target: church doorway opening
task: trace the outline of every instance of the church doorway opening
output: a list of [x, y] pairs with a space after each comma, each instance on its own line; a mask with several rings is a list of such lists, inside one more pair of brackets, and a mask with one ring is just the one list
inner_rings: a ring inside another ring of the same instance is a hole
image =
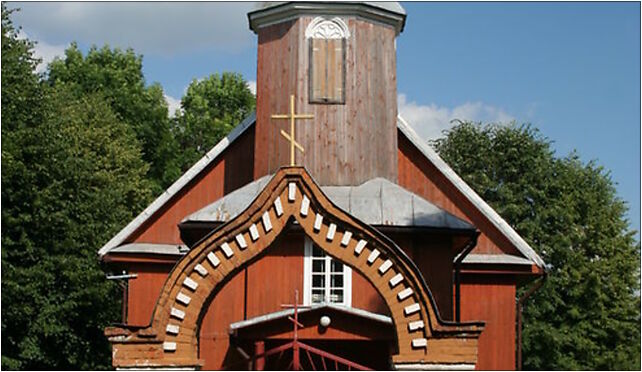
[[[295, 370], [294, 364], [298, 364], [298, 369], [307, 371], [324, 370], [336, 371], [351, 370], [391, 370], [389, 343], [382, 341], [328, 340], [310, 340], [302, 339], [298, 351], [298, 363], [295, 362], [296, 353], [290, 342], [275, 340], [268, 340], [264, 341], [266, 353], [255, 355], [252, 370]], [[271, 353], [272, 349], [276, 352]]]

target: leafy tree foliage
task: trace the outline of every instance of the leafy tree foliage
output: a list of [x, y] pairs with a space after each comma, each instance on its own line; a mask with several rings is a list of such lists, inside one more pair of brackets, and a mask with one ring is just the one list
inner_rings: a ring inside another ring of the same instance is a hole
[[112, 104], [102, 94], [93, 92], [79, 96], [75, 90], [78, 86], [61, 83], [52, 88], [40, 83], [34, 71], [36, 61], [32, 57], [32, 42], [18, 39], [3, 3], [2, 15], [2, 249], [2, 369], [88, 369], [107, 368], [110, 364], [110, 348], [102, 332], [105, 326], [119, 318], [119, 292], [114, 284], [106, 281], [96, 259], [96, 249], [118, 231], [124, 221], [128, 221], [150, 201], [150, 183], [144, 178], [149, 166], [141, 159], [140, 145], [133, 131], [112, 108]]
[[142, 69], [142, 55], [137, 55], [130, 49], [123, 51], [117, 48], [111, 49], [106, 45], [99, 49], [93, 46], [85, 57], [75, 43], [65, 51], [65, 60], [55, 59], [49, 66], [49, 83], [55, 86], [62, 83], [68, 86], [80, 97], [86, 94], [101, 93], [118, 117], [132, 128], [142, 146], [143, 159], [150, 164], [149, 176], [157, 185], [156, 194], [174, 181], [176, 171], [166, 167], [170, 163], [176, 149], [173, 137], [171, 133], [167, 107], [161, 86], [157, 83], [146, 87]]
[[[17, 31], [10, 20], [10, 14], [14, 11], [7, 8], [2, 2], [2, 51], [1, 55], [2, 69], [2, 136], [12, 131], [21, 129], [40, 119], [35, 116], [39, 113], [38, 107], [42, 98], [39, 87], [39, 78], [34, 72], [37, 65], [40, 61], [33, 56], [33, 43], [28, 40], [18, 38]], [[25, 111], [23, 107], [32, 107], [32, 110]]]
[[181, 102], [182, 112], [176, 117], [174, 131], [182, 155], [179, 161], [181, 171], [185, 171], [224, 137], [249, 114], [255, 109], [255, 99], [245, 81], [240, 74], [226, 72], [221, 75], [215, 74], [200, 80], [193, 80]]
[[563, 158], [557, 158], [551, 148], [550, 142], [529, 125], [483, 125], [460, 121], [444, 138], [437, 140], [434, 144], [439, 153], [465, 181], [524, 237], [549, 265], [549, 276], [544, 286], [529, 299], [524, 311], [524, 368], [536, 370], [599, 369], [640, 370], [640, 312], [639, 279], [640, 245], [636, 243], [625, 219], [626, 204], [617, 197], [610, 175], [594, 162], [583, 164], [575, 152]]

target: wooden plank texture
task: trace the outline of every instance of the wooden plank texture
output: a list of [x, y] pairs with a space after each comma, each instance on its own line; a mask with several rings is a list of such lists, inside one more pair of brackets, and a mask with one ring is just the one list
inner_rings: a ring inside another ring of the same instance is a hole
[[[277, 171], [280, 166], [287, 165], [287, 142], [277, 135], [284, 124], [270, 119], [270, 115], [286, 112], [289, 95], [296, 94], [296, 113], [312, 113], [315, 119], [297, 122], [296, 139], [306, 151], [296, 155], [297, 165], [304, 165], [321, 185], [355, 185], [376, 177], [383, 177], [393, 181], [397, 179], [396, 145], [397, 141], [396, 118], [395, 33], [392, 28], [352, 18], [346, 18], [352, 35], [345, 40], [345, 93], [341, 80], [342, 68], [332, 68], [332, 64], [342, 66], [343, 40], [323, 40], [305, 41], [303, 32], [313, 17], [302, 17], [297, 20], [266, 27], [259, 32], [257, 80], [257, 113], [254, 178]], [[345, 104], [310, 103], [309, 68], [310, 57], [319, 65], [328, 64], [325, 72], [315, 68], [312, 74], [314, 88], [335, 98], [339, 93], [345, 94]], [[318, 46], [318, 52], [310, 53], [309, 48]]]

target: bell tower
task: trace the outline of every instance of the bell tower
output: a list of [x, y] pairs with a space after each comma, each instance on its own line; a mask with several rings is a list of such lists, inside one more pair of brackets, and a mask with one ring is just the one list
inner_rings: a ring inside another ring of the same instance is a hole
[[260, 8], [248, 14], [250, 27], [258, 36], [257, 97], [254, 178], [275, 172], [280, 167], [290, 164], [291, 145], [281, 132], [289, 132], [290, 124], [287, 120], [273, 120], [273, 115], [291, 112], [291, 96], [294, 96], [294, 113], [313, 118], [296, 121], [295, 141], [299, 147], [295, 152], [295, 163], [306, 167], [316, 181], [323, 185], [356, 185], [378, 176], [397, 182], [397, 104], [395, 39], [403, 29], [406, 13], [398, 3], [342, 2], [275, 2], [262, 4]]

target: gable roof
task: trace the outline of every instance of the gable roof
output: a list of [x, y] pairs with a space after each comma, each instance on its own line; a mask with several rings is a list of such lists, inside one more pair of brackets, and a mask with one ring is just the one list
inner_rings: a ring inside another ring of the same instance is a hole
[[133, 233], [149, 218], [160, 209], [202, 171], [210, 164], [233, 142], [250, 127], [253, 125], [256, 119], [256, 115], [254, 111], [238, 125], [224, 138], [219, 142], [166, 190], [159, 196], [133, 220], [128, 224], [101, 248], [98, 252], [100, 258], [114, 248], [120, 245]]
[[[454, 186], [457, 190], [481, 212], [525, 257], [538, 266], [544, 268], [546, 264], [533, 249], [514, 230], [500, 215], [496, 212], [449, 167], [427, 143], [418, 135], [402, 117], [398, 115], [397, 127], [401, 132]], [[246, 118], [166, 190], [133, 220], [128, 224], [99, 250], [98, 254], [100, 258], [115, 248], [119, 246], [147, 220], [158, 211], [210, 164], [233, 142], [255, 123], [257, 116], [253, 113]]]
[[532, 261], [538, 266], [545, 267], [545, 263], [539, 256], [517, 232], [489, 205], [458, 175], [439, 156], [410, 126], [401, 116], [398, 116], [397, 127], [438, 170], [443, 174], [464, 197], [469, 201], [510, 241], [524, 256]]

